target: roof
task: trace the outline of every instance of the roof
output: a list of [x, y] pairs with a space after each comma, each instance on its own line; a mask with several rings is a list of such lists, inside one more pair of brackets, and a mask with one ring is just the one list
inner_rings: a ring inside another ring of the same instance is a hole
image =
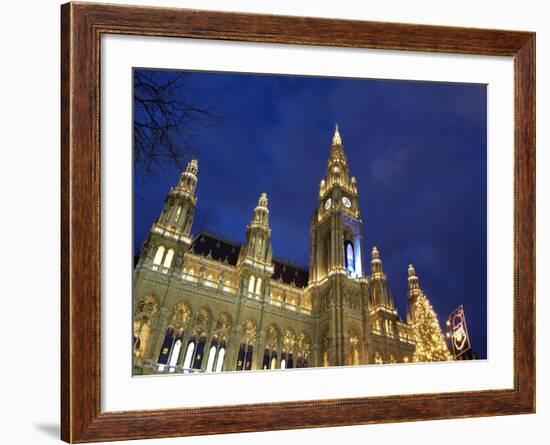
[[[195, 254], [203, 256], [208, 256], [214, 260], [228, 263], [229, 265], [236, 266], [239, 253], [241, 248], [241, 244], [227, 239], [219, 235], [203, 230], [195, 238], [190, 248]], [[298, 287], [305, 287], [308, 283], [309, 274], [306, 268], [278, 258], [273, 258], [274, 272], [272, 279], [279, 280], [290, 285], [294, 284]]]

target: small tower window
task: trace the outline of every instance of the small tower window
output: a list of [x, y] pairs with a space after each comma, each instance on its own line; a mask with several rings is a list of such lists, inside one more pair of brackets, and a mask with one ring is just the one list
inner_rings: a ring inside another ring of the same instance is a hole
[[252, 274], [249, 279], [248, 293], [251, 294], [255, 293], [254, 292], [255, 286], [255, 278]]
[[181, 214], [182, 208], [181, 204], [180, 206], [178, 206], [176, 213], [175, 222], [177, 223], [179, 220]]
[[261, 277], [258, 277], [256, 281], [256, 292], [255, 292], [257, 295], [261, 295], [261, 291], [262, 281]]
[[163, 257], [164, 257], [165, 247], [163, 246], [159, 246], [157, 249], [153, 262], [153, 264], [158, 266], [161, 265]]
[[174, 251], [173, 249], [169, 249], [164, 260], [164, 267], [166, 268], [170, 268], [172, 263], [172, 260], [174, 255]]

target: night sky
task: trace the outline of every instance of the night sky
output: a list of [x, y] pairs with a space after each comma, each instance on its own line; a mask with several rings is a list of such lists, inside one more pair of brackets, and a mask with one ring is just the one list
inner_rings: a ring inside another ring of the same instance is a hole
[[[362, 218], [365, 253], [369, 262], [371, 246], [377, 245], [401, 318], [406, 318], [407, 263], [414, 262], [422, 287], [437, 313], [442, 326], [450, 312], [460, 304], [464, 305], [474, 352], [486, 359], [486, 272], [487, 268], [486, 237], [486, 85], [380, 80], [193, 72], [187, 81], [186, 93], [191, 101], [223, 117], [215, 126], [197, 128], [192, 147], [199, 160], [197, 195], [198, 200], [192, 233], [196, 234], [202, 227], [241, 243], [259, 195], [263, 191], [268, 194], [274, 256], [307, 267], [309, 260], [309, 221], [317, 204], [319, 183], [325, 174], [335, 123], [339, 126], [351, 173], [357, 180]], [[177, 182], [181, 171], [174, 167], [153, 178], [135, 177], [134, 247], [138, 252], [152, 224], [160, 213], [166, 194]]]

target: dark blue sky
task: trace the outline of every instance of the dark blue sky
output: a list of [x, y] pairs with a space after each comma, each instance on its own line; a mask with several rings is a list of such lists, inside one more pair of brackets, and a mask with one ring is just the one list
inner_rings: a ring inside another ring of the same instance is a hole
[[[186, 93], [191, 101], [224, 117], [220, 123], [208, 128], [198, 128], [192, 145], [199, 160], [198, 198], [193, 234], [203, 226], [230, 239], [242, 242], [259, 194], [268, 193], [274, 255], [305, 266], [309, 263], [309, 222], [317, 202], [319, 181], [324, 177], [335, 123], [339, 126], [351, 173], [357, 178], [367, 260], [373, 245], [377, 245], [401, 318], [405, 317], [408, 262], [414, 263], [423, 288], [443, 324], [450, 312], [460, 304], [464, 305], [474, 350], [486, 359], [486, 85], [470, 84], [194, 72], [188, 79]], [[155, 179], [135, 178], [135, 211], [134, 240], [137, 251], [160, 212], [167, 192], [177, 182], [180, 172], [174, 167]]]

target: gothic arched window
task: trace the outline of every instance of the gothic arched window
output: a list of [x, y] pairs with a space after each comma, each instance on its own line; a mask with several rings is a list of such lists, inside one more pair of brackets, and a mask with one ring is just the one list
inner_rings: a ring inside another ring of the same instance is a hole
[[253, 294], [255, 289], [255, 278], [252, 274], [249, 279], [248, 292], [249, 294]]
[[191, 340], [188, 345], [185, 357], [183, 364], [183, 372], [185, 373], [189, 372], [189, 371], [194, 353], [195, 349], [195, 341]]
[[217, 351], [215, 346], [211, 346], [209, 351], [206, 369], [207, 372], [212, 372], [214, 368], [215, 357]]
[[170, 359], [169, 361], [168, 370], [171, 373], [175, 372], [177, 363], [182, 345], [182, 343], [181, 339], [178, 339], [174, 344]]
[[245, 360], [245, 370], [251, 370], [252, 365], [253, 351], [253, 345], [249, 344], [247, 348]]
[[158, 247], [154, 257], [153, 264], [157, 266], [161, 265], [163, 257], [164, 257], [165, 247], [161, 245], [161, 246]]
[[134, 321], [134, 354], [138, 357], [143, 357], [144, 355], [146, 346], [147, 346], [150, 335], [151, 329], [151, 323], [149, 319], [145, 316], [140, 319]]
[[262, 281], [261, 277], [258, 277], [256, 283], [256, 289], [255, 293], [258, 295], [261, 295], [261, 289]]
[[347, 271], [351, 274], [355, 274], [355, 258], [354, 247], [352, 242], [348, 240], [347, 239], [344, 243], [345, 257], [345, 266]]
[[174, 249], [169, 249], [164, 260], [163, 268], [170, 268], [172, 263], [172, 261], [174, 254]]
[[207, 362], [206, 367], [206, 371], [211, 373], [214, 369], [217, 351], [217, 343], [218, 343], [216, 338], [215, 338], [211, 341], [211, 345], [209, 350]]
[[206, 343], [206, 337], [202, 336], [199, 340], [197, 346], [193, 362], [193, 369], [201, 369], [202, 363], [204, 356], [204, 351]]
[[241, 342], [239, 349], [237, 359], [236, 370], [238, 371], [242, 371], [244, 366], [245, 352], [245, 344]]
[[264, 354], [262, 364], [262, 369], [269, 369], [270, 363], [270, 351], [267, 347], [264, 351]]
[[292, 353], [289, 353], [288, 356], [286, 366], [288, 368], [293, 368], [294, 364], [293, 361], [293, 357]]
[[280, 365], [280, 369], [286, 369], [287, 362], [286, 355], [283, 353], [281, 357]]
[[162, 345], [157, 362], [159, 371], [164, 371], [168, 362], [172, 348], [173, 344], [174, 330], [172, 327], [169, 327], [166, 332], [164, 340]]
[[222, 345], [218, 351], [218, 354], [215, 368], [215, 372], [221, 372], [223, 368], [224, 359], [225, 355], [225, 346], [223, 343]]
[[274, 351], [272, 354], [270, 365], [270, 369], [276, 369], [277, 367], [277, 355]]

